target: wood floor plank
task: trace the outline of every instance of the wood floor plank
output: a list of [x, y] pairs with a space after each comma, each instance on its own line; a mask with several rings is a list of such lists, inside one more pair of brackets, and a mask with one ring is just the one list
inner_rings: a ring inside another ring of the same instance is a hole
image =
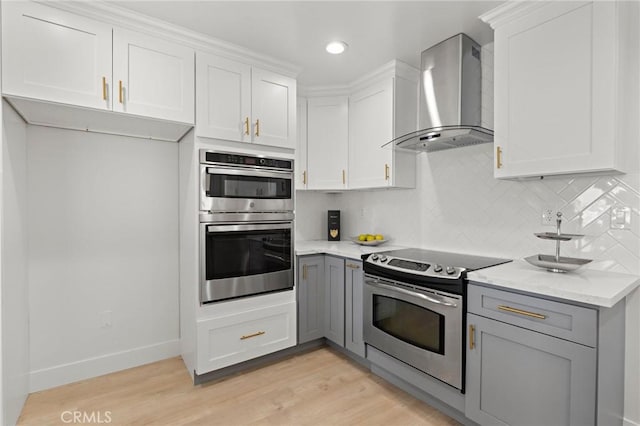
[[112, 425], [301, 425], [415, 425], [446, 426], [460, 424], [452, 419], [381, 379], [330, 348], [323, 347], [275, 363], [201, 385], [194, 386], [180, 358], [174, 358], [32, 394], [28, 398], [18, 424], [22, 426], [63, 425], [62, 413], [75, 411], [102, 416], [103, 421], [108, 411]]

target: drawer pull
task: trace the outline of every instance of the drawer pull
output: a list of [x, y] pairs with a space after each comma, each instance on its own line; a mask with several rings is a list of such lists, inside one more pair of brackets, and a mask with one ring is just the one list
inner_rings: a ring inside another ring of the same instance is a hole
[[360, 268], [359, 265], [355, 264], [352, 264], [350, 263], [345, 265], [348, 267], [354, 269], [358, 269]]
[[522, 315], [539, 319], [546, 319], [546, 315], [544, 315], [532, 312], [522, 310], [503, 305], [499, 305], [496, 307], [500, 310], [518, 314]]
[[260, 331], [255, 333], [247, 335], [243, 335], [240, 339], [240, 340], [244, 340], [262, 335], [263, 335], [267, 332], [263, 331]]

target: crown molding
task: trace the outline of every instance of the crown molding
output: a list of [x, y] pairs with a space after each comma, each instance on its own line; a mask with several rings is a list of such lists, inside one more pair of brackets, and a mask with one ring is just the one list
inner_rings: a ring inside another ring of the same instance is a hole
[[493, 30], [505, 23], [511, 21], [529, 13], [534, 10], [543, 7], [551, 1], [510, 0], [497, 7], [479, 16], [479, 19], [490, 25]]
[[403, 62], [394, 59], [387, 63], [346, 85], [334, 86], [298, 86], [298, 95], [305, 97], [332, 96], [337, 96], [348, 95], [374, 83], [390, 77], [395, 77], [404, 78], [417, 83], [419, 80], [419, 70]]
[[126, 29], [175, 42], [198, 50], [222, 56], [237, 61], [259, 66], [291, 77], [295, 79], [302, 69], [300, 66], [261, 54], [246, 48], [208, 36], [198, 32], [135, 12], [103, 0], [81, 1], [55, 1], [35, 0], [39, 3], [57, 8]]

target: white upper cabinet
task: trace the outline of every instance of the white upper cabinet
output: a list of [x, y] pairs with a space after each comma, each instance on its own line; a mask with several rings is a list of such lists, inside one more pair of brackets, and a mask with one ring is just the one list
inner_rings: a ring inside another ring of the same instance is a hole
[[394, 61], [385, 67], [382, 79], [377, 78], [375, 82], [365, 85], [349, 97], [349, 138], [348, 167], [349, 177], [348, 184], [350, 189], [388, 187], [415, 187], [415, 154], [380, 147], [395, 138], [416, 130], [417, 122], [418, 87], [418, 70], [399, 62]]
[[113, 85], [112, 90], [113, 110], [144, 116], [189, 123], [194, 123], [194, 51], [190, 48], [115, 27], [113, 35]]
[[255, 67], [210, 54], [199, 52], [197, 56], [196, 97], [198, 116], [196, 130], [198, 136], [242, 142], [247, 142], [286, 148], [295, 149], [296, 139], [296, 83], [294, 79]]
[[634, 2], [542, 2], [524, 3], [518, 7], [501, 7], [482, 16], [495, 30], [495, 140], [496, 157], [494, 173], [496, 178], [508, 178], [590, 172], [627, 172], [629, 167], [628, 160], [637, 157], [637, 125], [637, 120], [625, 115], [638, 109], [638, 4]]
[[196, 72], [197, 105], [196, 135], [201, 136], [243, 142], [251, 142], [251, 66], [209, 54], [198, 52]]
[[349, 120], [348, 103], [348, 97], [343, 96], [335, 97], [321, 97], [307, 99], [307, 189], [338, 190], [347, 189], [348, 127]]
[[296, 109], [296, 83], [294, 79], [255, 67], [252, 70], [252, 113], [254, 124], [254, 141], [260, 144], [295, 149], [296, 125], [295, 113]]
[[111, 26], [52, 8], [29, 2], [10, 2], [2, 2], [2, 89], [4, 94], [22, 97], [33, 98], [100, 109], [111, 109], [108, 87], [111, 83], [111, 74], [112, 30]]
[[[65, 128], [164, 140], [177, 141], [194, 125], [194, 78], [194, 50], [183, 46], [122, 29], [46, 5], [23, 1], [2, 2], [2, 93], [29, 123]], [[116, 111], [124, 114], [105, 114], [104, 111]]]

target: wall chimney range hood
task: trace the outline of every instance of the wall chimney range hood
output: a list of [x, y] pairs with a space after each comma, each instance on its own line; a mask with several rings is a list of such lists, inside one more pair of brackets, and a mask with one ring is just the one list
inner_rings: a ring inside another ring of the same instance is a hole
[[481, 76], [480, 45], [464, 34], [458, 34], [422, 52], [421, 62], [419, 120], [418, 131], [401, 136], [384, 145], [384, 147], [421, 152], [430, 152], [484, 143], [493, 142], [493, 130], [481, 127]]

